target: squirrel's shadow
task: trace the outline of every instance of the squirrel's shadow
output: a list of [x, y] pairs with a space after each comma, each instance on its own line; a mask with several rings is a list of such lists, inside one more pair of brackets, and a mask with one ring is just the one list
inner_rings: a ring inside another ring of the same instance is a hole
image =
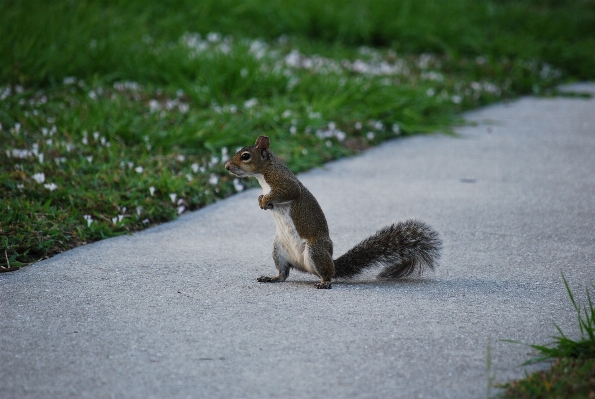
[[[332, 286], [363, 287], [369, 288], [384, 287], [399, 287], [408, 286], [406, 287], [430, 285], [436, 282], [430, 278], [413, 278], [385, 279], [346, 279], [340, 278], [332, 281]], [[318, 280], [305, 280], [299, 279], [293, 280], [289, 279], [280, 284], [286, 285], [305, 286], [313, 286]]]
[[[438, 278], [427, 276], [429, 277], [414, 277], [395, 279], [377, 279], [373, 278], [345, 279], [337, 279], [332, 282], [333, 288], [345, 287], [363, 289], [394, 288], [392, 289], [409, 288], [415, 288], [423, 291], [427, 290], [434, 291], [438, 290], [444, 293], [468, 293], [501, 294], [506, 291], [511, 294], [516, 293], [525, 293], [535, 285], [527, 282], [504, 280], [473, 278]], [[304, 280], [300, 279], [292, 280], [287, 279], [283, 284], [312, 288], [316, 280]]]

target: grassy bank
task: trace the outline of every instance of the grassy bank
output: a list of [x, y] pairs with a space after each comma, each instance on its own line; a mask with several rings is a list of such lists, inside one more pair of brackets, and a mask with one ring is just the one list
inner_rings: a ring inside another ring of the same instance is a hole
[[398, 136], [449, 129], [461, 111], [527, 93], [544, 93], [565, 79], [591, 79], [595, 77], [595, 4], [591, 1], [386, 1], [376, 0], [358, 1], [174, 1], [151, 4], [133, 1], [47, 2], [30, 0], [0, 2], [0, 202], [0, 266], [21, 266], [84, 243], [145, 228], [244, 189], [248, 182], [230, 178], [221, 166], [236, 148], [252, 142], [259, 133], [271, 136], [277, 153], [297, 172]]
[[550, 398], [578, 399], [595, 397], [595, 310], [589, 289], [586, 293], [586, 304], [581, 306], [575, 299], [565, 279], [564, 281], [569, 297], [575, 309], [580, 332], [580, 338], [573, 339], [564, 334], [562, 330], [558, 328], [559, 334], [551, 345], [530, 345], [539, 355], [527, 363], [551, 360], [555, 361], [550, 369], [532, 374], [523, 379], [514, 381], [500, 386], [505, 390], [498, 398], [503, 399], [527, 399]]
[[[595, 55], [589, 49], [595, 48], [595, 36], [593, 29], [595, 6], [591, 0], [458, 0], [449, 2], [401, 0], [336, 0], [321, 2], [314, 0], [208, 0], [196, 1], [184, 0], [162, 1], [157, 4], [125, 0], [76, 2], [61, 0], [49, 2], [39, 0], [9, 1], [0, 3], [0, 58], [4, 61], [0, 73], [0, 81], [26, 84], [59, 83], [65, 75], [88, 79], [95, 76], [146, 82], [178, 84], [174, 75], [163, 71], [151, 62], [150, 52], [142, 43], [150, 40], [155, 46], [176, 42], [185, 32], [217, 32], [238, 37], [260, 38], [269, 41], [285, 36], [299, 38], [324, 51], [336, 43], [349, 47], [366, 46], [391, 48], [400, 53], [431, 53], [445, 55], [453, 58], [485, 56], [495, 59], [539, 59], [582, 79], [592, 78], [595, 67]], [[168, 64], [167, 71], [176, 71], [187, 80], [196, 74]]]

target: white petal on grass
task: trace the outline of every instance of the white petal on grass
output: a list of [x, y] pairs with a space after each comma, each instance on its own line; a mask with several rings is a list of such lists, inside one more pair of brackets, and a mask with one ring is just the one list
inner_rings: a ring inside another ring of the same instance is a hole
[[142, 206], [137, 206], [136, 209], [137, 216], [141, 217], [140, 216], [141, 214], [143, 209]]
[[42, 183], [45, 181], [45, 174], [43, 173], [35, 173], [32, 177], [36, 182], [41, 184]]
[[169, 193], [170, 200], [171, 198], [172, 203], [175, 203], [177, 196], [177, 194], [175, 193], [171, 193], [170, 195]]
[[247, 100], [245, 103], [244, 101], [244, 106], [247, 110], [248, 109], [252, 108], [258, 104], [258, 100], [255, 98], [251, 98], [253, 99]]
[[207, 41], [213, 43], [221, 41], [222, 35], [219, 33], [215, 32], [211, 32], [207, 34]]
[[244, 190], [244, 186], [237, 177], [233, 180], [233, 184], [236, 191], [239, 192]]
[[187, 208], [183, 205], [179, 206], [178, 205], [177, 212], [178, 214], [182, 214], [186, 209]]
[[[258, 40], [253, 40], [250, 46], [249, 52], [257, 59], [261, 59], [266, 56], [267, 52], [267, 45], [264, 41]], [[244, 68], [242, 71], [246, 70]], [[246, 76], [241, 75], [244, 77]]]
[[93, 221], [93, 217], [92, 219], [91, 215], [85, 214], [84, 216], [83, 214], [83, 218], [86, 220], [87, 224], [87, 227], [90, 227]]
[[299, 51], [295, 49], [293, 49], [285, 58], [284, 60], [286, 65], [290, 66], [291, 67], [299, 67], [301, 64], [301, 57]]
[[172, 109], [178, 105], [178, 101], [176, 100], [170, 100], [168, 99], [165, 104], [165, 106], [166, 110], [170, 110]]
[[211, 167], [212, 167], [218, 164], [219, 162], [219, 158], [214, 156], [213, 156], [209, 162], [208, 164], [210, 168]]
[[424, 72], [426, 71], [422, 72], [420, 77], [425, 80], [435, 81], [442, 82], [444, 79], [443, 75], [438, 72], [434, 71], [432, 71]]
[[144, 169], [142, 166], [139, 166], [135, 168], [135, 171], [138, 173], [143, 173]]
[[151, 186], [149, 189], [151, 197], [152, 196], [154, 196], [155, 191], [155, 187]]
[[149, 223], [149, 219], [145, 219], [141, 222], [144, 224], [148, 224]]
[[56, 190], [58, 186], [54, 183], [50, 183], [48, 184], [44, 184], [44, 187], [50, 191], [52, 191]]
[[180, 103], [178, 106], [179, 111], [182, 113], [187, 113], [189, 110], [189, 105], [185, 103]]
[[12, 154], [12, 157], [22, 159], [27, 157], [34, 154], [33, 153], [32, 151], [31, 151], [19, 149], [12, 149], [12, 152], [9, 150], [6, 152], [8, 156], [11, 156]]
[[229, 54], [231, 52], [232, 48], [230, 44], [223, 42], [225, 43], [221, 43], [216, 47], [221, 53], [225, 54]]
[[401, 133], [400, 126], [397, 124], [393, 124], [392, 126], [392, 130], [395, 135], [399, 135]]
[[159, 111], [161, 107], [160, 106], [159, 102], [156, 100], [153, 99], [149, 101], [149, 108], [151, 113], [153, 113]]
[[367, 131], [366, 138], [371, 141], [372, 140], [376, 137], [375, 136], [374, 132], [370, 131], [368, 133]]
[[197, 163], [193, 163], [191, 166], [192, 170], [194, 173], [198, 173], [199, 169], [199, 164]]
[[209, 178], [209, 183], [212, 185], [217, 185], [218, 181], [219, 181], [219, 177], [217, 175], [213, 174], [211, 174]]
[[118, 217], [117, 216], [112, 218], [112, 222], [115, 226], [116, 225], [118, 221]]

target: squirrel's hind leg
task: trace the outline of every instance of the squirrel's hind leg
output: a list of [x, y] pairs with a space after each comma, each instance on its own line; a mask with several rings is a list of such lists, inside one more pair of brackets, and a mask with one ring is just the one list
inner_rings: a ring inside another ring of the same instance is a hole
[[332, 258], [332, 242], [328, 242], [320, 240], [322, 241], [315, 242], [307, 246], [307, 257], [306, 261], [309, 265], [311, 270], [321, 278], [321, 282], [315, 284], [315, 288], [320, 289], [331, 289], [331, 279], [334, 274], [334, 264]]
[[292, 266], [290, 262], [287, 259], [285, 252], [280, 243], [277, 237], [275, 237], [272, 256], [276, 267], [279, 272], [277, 276], [272, 277], [266, 276], [262, 276], [257, 279], [257, 281], [262, 282], [281, 282], [285, 281], [289, 274], [290, 269]]

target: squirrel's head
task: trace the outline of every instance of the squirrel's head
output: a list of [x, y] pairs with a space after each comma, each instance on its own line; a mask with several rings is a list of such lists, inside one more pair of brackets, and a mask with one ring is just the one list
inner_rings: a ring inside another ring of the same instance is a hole
[[263, 172], [264, 165], [271, 159], [272, 154], [269, 149], [270, 143], [269, 137], [261, 135], [257, 139], [255, 145], [242, 148], [225, 164], [225, 168], [232, 174], [239, 177], [250, 177]]

